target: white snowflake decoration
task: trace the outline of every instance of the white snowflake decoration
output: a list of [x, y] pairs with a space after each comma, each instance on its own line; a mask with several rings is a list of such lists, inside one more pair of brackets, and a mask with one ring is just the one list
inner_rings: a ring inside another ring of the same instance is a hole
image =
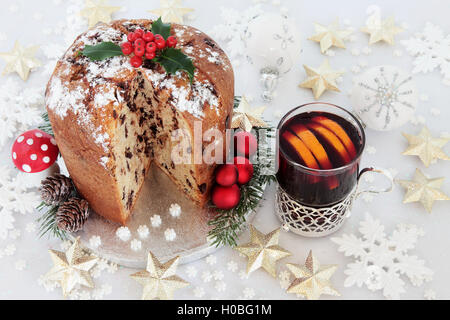
[[32, 213], [36, 207], [40, 202], [40, 197], [34, 192], [30, 191], [30, 186], [25, 182], [26, 178], [25, 175], [19, 174], [13, 177], [10, 167], [4, 166], [0, 166], [0, 172], [3, 172], [0, 176], [0, 239], [6, 239], [11, 231], [14, 230], [14, 225], [15, 219], [13, 215], [15, 213], [19, 213], [23, 214]]
[[240, 11], [235, 9], [229, 8], [221, 7], [221, 16], [224, 21], [224, 24], [218, 25], [213, 28], [212, 33], [213, 36], [218, 39], [226, 42], [226, 49], [231, 59], [237, 58], [245, 53], [245, 38], [249, 22], [262, 13], [264, 12], [259, 5], [251, 7], [244, 11]]
[[450, 34], [444, 34], [444, 32], [440, 27], [428, 22], [425, 27], [423, 32], [417, 34], [413, 37], [407, 40], [403, 40], [402, 43], [408, 52], [415, 57], [413, 73], [417, 73], [422, 72], [427, 73], [439, 68], [444, 78], [444, 83], [447, 83], [450, 79]]
[[405, 283], [400, 276], [407, 276], [414, 286], [421, 286], [425, 281], [430, 281], [434, 272], [425, 266], [425, 262], [419, 259], [415, 256], [409, 255], [408, 251], [414, 248], [419, 237], [423, 235], [423, 230], [413, 225], [399, 225], [389, 238], [385, 233], [385, 227], [381, 224], [379, 220], [372, 218], [370, 214], [366, 214], [365, 220], [361, 222], [359, 230], [362, 235], [361, 239], [354, 235], [345, 235], [340, 238], [332, 238], [331, 240], [339, 245], [339, 251], [356, 259], [355, 263], [350, 263], [345, 273], [347, 277], [344, 283], [345, 287], [358, 286], [366, 285], [368, 289], [372, 291], [383, 290], [383, 295], [390, 299], [398, 299], [401, 294], [405, 292]]
[[9, 78], [0, 88], [0, 148], [2, 148], [9, 139], [14, 138], [17, 133], [25, 131], [31, 127], [37, 125], [42, 122], [42, 113], [44, 101], [44, 88], [24, 88], [17, 82]]

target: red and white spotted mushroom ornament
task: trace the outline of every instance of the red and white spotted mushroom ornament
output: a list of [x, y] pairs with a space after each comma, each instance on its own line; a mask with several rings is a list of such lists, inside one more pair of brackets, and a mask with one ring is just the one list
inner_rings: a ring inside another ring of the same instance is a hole
[[26, 132], [19, 136], [15, 141], [12, 148], [12, 160], [16, 167], [23, 172], [28, 173], [34, 173], [41, 172], [47, 169], [56, 162], [59, 151], [55, 139], [50, 135], [38, 129], [34, 129]]

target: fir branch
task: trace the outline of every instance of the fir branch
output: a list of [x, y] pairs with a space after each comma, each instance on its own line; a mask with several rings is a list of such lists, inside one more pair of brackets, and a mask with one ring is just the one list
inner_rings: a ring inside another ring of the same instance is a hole
[[39, 239], [46, 235], [49, 237], [52, 236], [61, 240], [64, 241], [68, 239], [67, 232], [59, 228], [56, 222], [56, 214], [58, 210], [59, 206], [56, 205], [52, 206], [48, 205], [43, 201], [37, 208], [38, 211], [41, 212], [47, 208], [46, 212], [36, 221], [40, 224], [39, 231]]
[[52, 127], [49, 119], [48, 112], [44, 112], [46, 113], [42, 114], [42, 118], [43, 122], [38, 128], [43, 131], [53, 136], [54, 136]]

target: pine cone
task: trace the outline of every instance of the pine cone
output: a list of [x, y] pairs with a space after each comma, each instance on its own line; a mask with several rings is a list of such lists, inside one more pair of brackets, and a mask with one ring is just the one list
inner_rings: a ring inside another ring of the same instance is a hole
[[72, 233], [80, 231], [83, 227], [89, 216], [90, 212], [90, 208], [88, 203], [86, 200], [77, 198], [71, 198], [60, 206], [56, 214], [56, 222], [59, 228]]
[[56, 174], [50, 177], [49, 177], [42, 181], [40, 189], [41, 197], [44, 202], [49, 205], [58, 205], [63, 203], [68, 200], [74, 190], [74, 187], [70, 178], [60, 174]]

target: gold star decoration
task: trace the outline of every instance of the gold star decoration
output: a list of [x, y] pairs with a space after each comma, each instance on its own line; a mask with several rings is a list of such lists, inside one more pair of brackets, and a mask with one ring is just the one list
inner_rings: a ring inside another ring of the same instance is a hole
[[151, 13], [161, 17], [162, 21], [165, 22], [179, 23], [183, 23], [183, 16], [189, 13], [194, 11], [195, 9], [182, 7], [182, 0], [160, 0], [160, 8], [148, 11]]
[[9, 52], [0, 53], [0, 58], [6, 61], [6, 66], [3, 71], [2, 76], [10, 73], [15, 72], [25, 81], [27, 80], [31, 71], [41, 66], [41, 62], [34, 57], [40, 46], [33, 46], [25, 48], [21, 46], [19, 42], [16, 40], [13, 50]]
[[249, 274], [262, 267], [265, 270], [275, 278], [276, 278], [276, 262], [279, 260], [291, 255], [292, 254], [278, 245], [279, 239], [280, 229], [275, 230], [266, 235], [257, 230], [253, 225], [250, 225], [251, 242], [237, 247], [234, 249], [248, 257], [247, 274]]
[[44, 276], [48, 280], [60, 282], [63, 292], [64, 298], [78, 285], [82, 285], [91, 288], [95, 287], [89, 271], [90, 269], [94, 267], [98, 260], [96, 257], [85, 255], [81, 249], [79, 239], [76, 239], [70, 248], [66, 252], [62, 252], [51, 250], [49, 252], [54, 265], [50, 271]]
[[450, 200], [449, 197], [439, 190], [441, 188], [445, 178], [428, 179], [419, 169], [416, 169], [415, 175], [413, 181], [402, 180], [398, 180], [398, 182], [401, 186], [407, 190], [403, 203], [421, 202], [427, 211], [430, 213], [432, 212], [432, 208], [435, 201], [446, 201]]
[[395, 36], [403, 31], [403, 29], [395, 25], [394, 17], [391, 17], [382, 21], [381, 19], [376, 23], [367, 24], [366, 26], [361, 29], [361, 31], [370, 35], [369, 46], [380, 41], [384, 41], [393, 46]]
[[177, 257], [162, 265], [153, 254], [152, 252], [149, 252], [146, 270], [142, 270], [130, 276], [142, 285], [143, 285], [143, 289], [142, 300], [169, 300], [173, 299], [174, 293], [177, 290], [185, 287], [190, 284], [177, 276], [176, 275], [176, 271], [180, 257]]
[[122, 7], [112, 6], [108, 6], [108, 0], [86, 0], [84, 9], [80, 11], [80, 15], [88, 19], [89, 27], [93, 27], [95, 25], [99, 22], [109, 23], [112, 19], [111, 16], [113, 12], [119, 11]]
[[307, 88], [312, 89], [315, 99], [319, 99], [322, 94], [327, 90], [333, 90], [331, 91], [341, 92], [338, 88], [336, 83], [336, 79], [340, 77], [343, 73], [331, 69], [328, 59], [326, 59], [319, 68], [312, 68], [308, 66], [304, 65], [305, 70], [308, 78], [299, 85], [302, 88]]
[[340, 296], [340, 293], [332, 287], [330, 279], [337, 269], [337, 265], [329, 265], [321, 266], [316, 257], [314, 257], [311, 250], [304, 265], [288, 264], [286, 266], [293, 275], [294, 275], [295, 279], [291, 284], [287, 290], [288, 293], [294, 293], [302, 296], [310, 300], [317, 300], [324, 294], [336, 296]]
[[235, 129], [239, 128], [247, 132], [251, 131], [253, 127], [264, 127], [268, 125], [261, 119], [261, 117], [267, 107], [265, 106], [260, 107], [256, 108], [251, 108], [245, 96], [242, 96], [241, 100], [237, 108], [233, 112], [231, 128]]
[[324, 53], [333, 46], [345, 49], [345, 45], [344, 40], [353, 33], [349, 30], [341, 30], [339, 27], [339, 21], [337, 20], [327, 27], [318, 23], [314, 23], [316, 34], [308, 39], [320, 43], [321, 52]]
[[407, 139], [409, 143], [409, 147], [403, 153], [403, 155], [414, 155], [419, 157], [426, 167], [430, 167], [429, 166], [434, 159], [450, 160], [450, 158], [442, 149], [450, 140], [445, 138], [433, 138], [428, 128], [424, 127], [419, 134], [420, 135], [415, 136], [403, 133], [403, 136]]

